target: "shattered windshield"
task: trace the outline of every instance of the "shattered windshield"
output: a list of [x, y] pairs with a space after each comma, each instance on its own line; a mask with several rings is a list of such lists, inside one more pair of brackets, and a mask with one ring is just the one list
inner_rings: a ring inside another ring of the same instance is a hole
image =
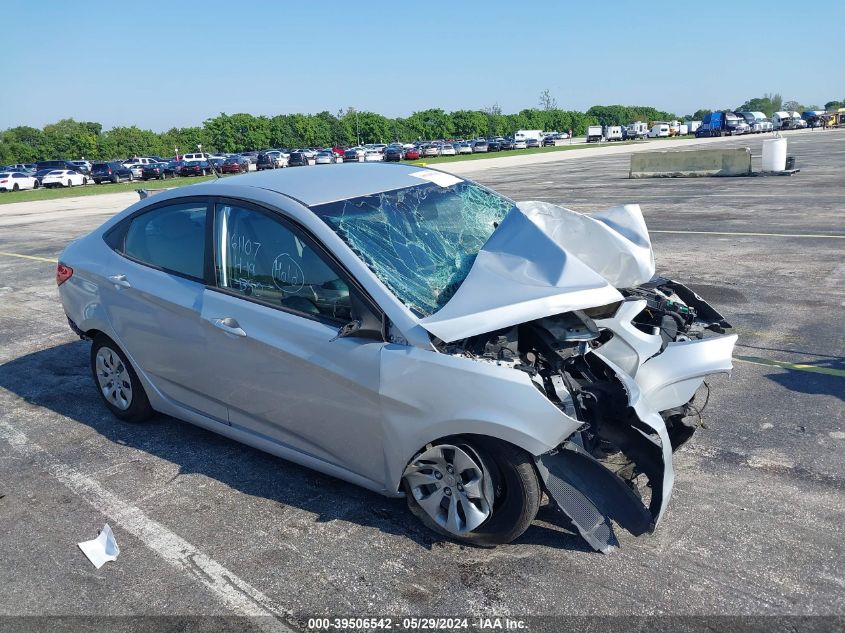
[[396, 296], [419, 316], [427, 316], [435, 312], [447, 302], [465, 279], [480, 249], [513, 206], [511, 201], [481, 187], [467, 182], [461, 182], [445, 187], [432, 183], [316, 206], [311, 209], [338, 234]]

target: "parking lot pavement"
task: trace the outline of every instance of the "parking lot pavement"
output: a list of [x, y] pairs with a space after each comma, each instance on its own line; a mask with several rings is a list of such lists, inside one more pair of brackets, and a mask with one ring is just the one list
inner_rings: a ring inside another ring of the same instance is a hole
[[[88, 373], [88, 346], [68, 331], [57, 297], [51, 262], [66, 242], [96, 226], [113, 211], [57, 200], [52, 211], [39, 216], [16, 205], [0, 207], [0, 512], [5, 537], [0, 540], [0, 614], [264, 614], [287, 620], [298, 630], [310, 615], [747, 614], [844, 614], [845, 556], [843, 552], [845, 493], [845, 345], [840, 314], [845, 306], [845, 131], [790, 137], [789, 148], [802, 172], [792, 177], [628, 180], [628, 156], [586, 157], [520, 169], [515, 167], [478, 172], [478, 180], [518, 200], [541, 198], [587, 212], [626, 202], [640, 202], [653, 235], [659, 271], [690, 284], [723, 311], [740, 336], [733, 376], [714, 379], [703, 427], [676, 457], [676, 490], [667, 514], [655, 535], [638, 539], [620, 533], [621, 548], [608, 555], [594, 553], [545, 506], [534, 526], [513, 545], [479, 550], [442, 540], [419, 525], [400, 500], [386, 499], [163, 416], [143, 426], [116, 422], [101, 405]], [[122, 550], [117, 560], [96, 571], [75, 546], [108, 521]], [[760, 152], [760, 138], [740, 138], [734, 142]]]

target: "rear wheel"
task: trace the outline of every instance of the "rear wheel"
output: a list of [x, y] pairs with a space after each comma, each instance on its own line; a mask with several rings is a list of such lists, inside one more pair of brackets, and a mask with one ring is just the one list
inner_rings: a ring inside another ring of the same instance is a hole
[[66, 185], [69, 188], [73, 186], [72, 181], [71, 179], [68, 179]]
[[530, 455], [512, 445], [490, 438], [476, 438], [468, 439], [456, 437], [449, 443], [430, 445], [413, 459], [406, 469], [403, 478], [409, 508], [429, 528], [443, 535], [475, 545], [488, 546], [507, 543], [519, 537], [529, 526], [537, 514], [541, 498], [540, 484]]
[[18, 183], [14, 183], [13, 187], [13, 191], [19, 191], [20, 188]]
[[94, 339], [91, 350], [91, 369], [100, 394], [108, 409], [121, 420], [132, 422], [142, 422], [153, 416], [154, 412], [135, 371], [121, 350], [110, 338], [101, 334]]

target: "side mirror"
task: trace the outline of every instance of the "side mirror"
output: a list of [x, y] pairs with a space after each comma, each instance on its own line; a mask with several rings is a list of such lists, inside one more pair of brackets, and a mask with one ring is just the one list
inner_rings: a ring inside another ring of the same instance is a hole
[[352, 337], [382, 341], [386, 341], [386, 321], [384, 317], [377, 314], [375, 308], [371, 307], [370, 302], [363, 299], [353, 288], [349, 294], [353, 320], [343, 325], [331, 341], [341, 338]]
[[340, 338], [350, 337], [361, 329], [361, 321], [357, 320], [353, 320], [345, 324], [340, 328], [335, 336], [329, 341], [332, 342]]

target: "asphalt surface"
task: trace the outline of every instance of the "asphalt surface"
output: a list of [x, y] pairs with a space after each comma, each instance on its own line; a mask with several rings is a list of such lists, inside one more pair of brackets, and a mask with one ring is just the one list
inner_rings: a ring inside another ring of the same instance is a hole
[[[734, 374], [712, 380], [705, 425], [676, 456], [676, 486], [667, 515], [654, 535], [637, 539], [619, 531], [621, 547], [609, 555], [594, 553], [547, 508], [518, 542], [494, 549], [468, 548], [437, 537], [418, 524], [405, 505], [280, 460], [166, 416], [142, 425], [120, 423], [108, 415], [93, 386], [88, 365], [89, 344], [76, 339], [67, 327], [56, 293], [53, 263], [8, 254], [54, 259], [66, 243], [104, 221], [115, 210], [58, 200], [41, 219], [35, 206], [3, 205], [0, 214], [0, 615], [272, 615], [247, 626], [301, 630], [310, 616], [437, 615], [845, 615], [845, 456], [845, 340], [841, 318], [845, 295], [845, 131], [797, 134], [788, 141], [801, 172], [787, 177], [628, 180], [628, 156], [581, 157], [561, 162], [478, 172], [478, 180], [518, 200], [543, 199], [586, 212], [633, 201], [642, 205], [653, 239], [659, 271], [691, 285], [725, 314], [740, 336]], [[119, 558], [96, 571], [75, 544], [93, 538], [105, 522], [111, 524], [121, 551]], [[752, 148], [759, 168], [760, 137], [726, 142]]]

